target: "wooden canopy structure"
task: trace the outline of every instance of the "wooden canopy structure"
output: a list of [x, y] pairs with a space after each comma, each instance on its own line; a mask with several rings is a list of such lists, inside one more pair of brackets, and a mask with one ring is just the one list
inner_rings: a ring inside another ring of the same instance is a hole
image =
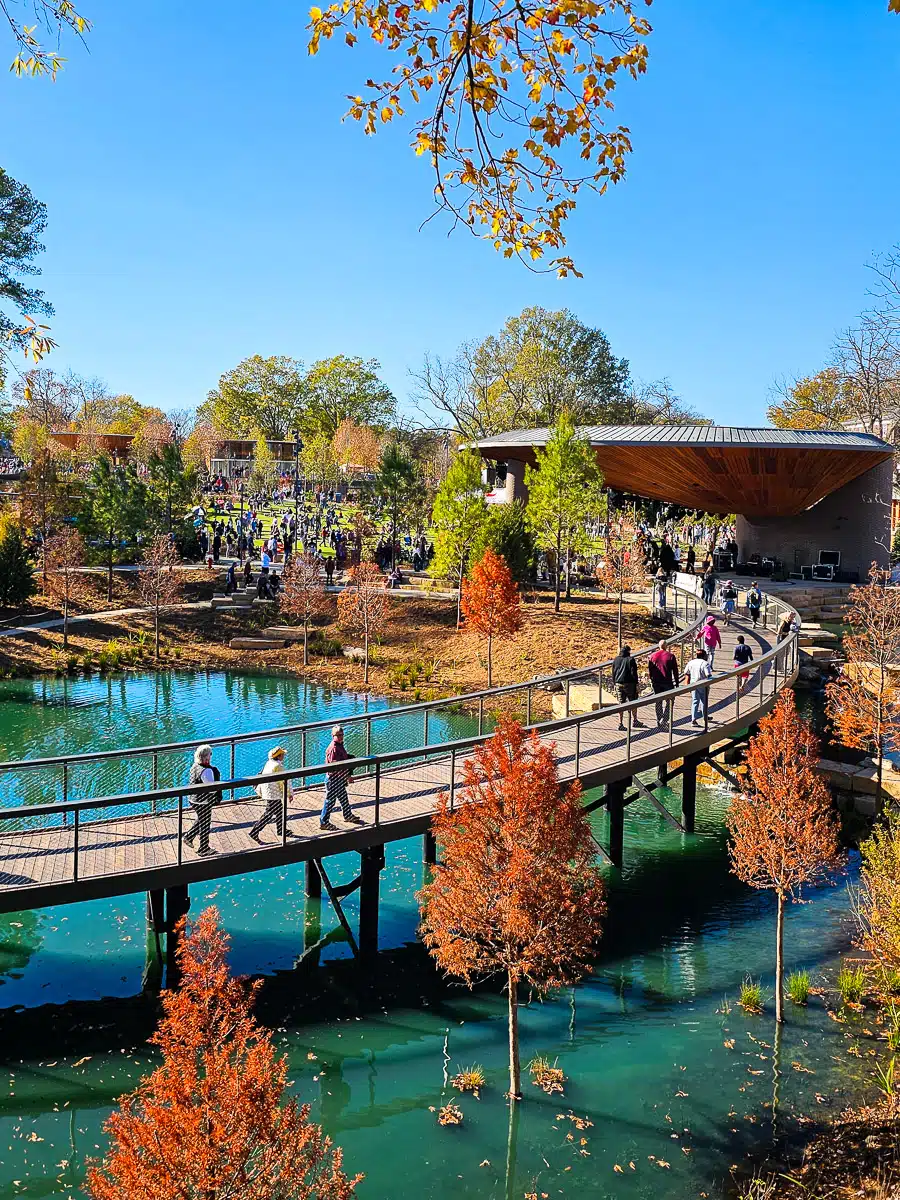
[[[619, 491], [719, 514], [739, 513], [749, 518], [782, 517], [800, 514], [893, 455], [893, 447], [874, 435], [837, 431], [788, 430], [694, 425], [690, 426], [583, 426], [580, 431], [590, 442], [608, 486]], [[500, 462], [535, 463], [535, 450], [545, 447], [551, 431], [545, 428], [515, 431], [479, 440], [477, 446], [483, 458]]]

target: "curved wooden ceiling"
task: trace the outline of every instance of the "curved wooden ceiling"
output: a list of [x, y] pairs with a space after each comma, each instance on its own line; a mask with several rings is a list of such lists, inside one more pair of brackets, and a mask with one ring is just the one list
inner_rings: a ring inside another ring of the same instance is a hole
[[[619, 430], [610, 430], [610, 439], [603, 438], [601, 429], [586, 430], [609, 488], [714, 513], [738, 513], [752, 518], [797, 515], [870, 469], [892, 457], [892, 447], [878, 439], [833, 433], [797, 439], [796, 445], [777, 436], [787, 431], [732, 431], [745, 434], [774, 434], [771, 440], [760, 437], [722, 440], [724, 430], [706, 426], [705, 435], [686, 441], [680, 428], [652, 427], [654, 436], [645, 438], [617, 436]], [[504, 435], [478, 443], [484, 458], [535, 462], [534, 447], [545, 442], [547, 430], [533, 430]], [[536, 435], [528, 445], [528, 434]]]

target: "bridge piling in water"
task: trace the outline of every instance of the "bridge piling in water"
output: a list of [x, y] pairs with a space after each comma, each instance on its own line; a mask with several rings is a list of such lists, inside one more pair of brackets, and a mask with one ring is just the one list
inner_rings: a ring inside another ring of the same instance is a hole
[[624, 800], [626, 788], [630, 781], [630, 777], [607, 784], [606, 801], [609, 817], [609, 857], [614, 866], [621, 868], [623, 863], [624, 843], [624, 813], [625, 809]]
[[377, 954], [378, 942], [380, 874], [385, 864], [384, 844], [376, 846], [360, 851], [359, 943], [360, 956], [364, 958], [369, 958]]
[[428, 866], [435, 865], [437, 861], [437, 846], [435, 836], [430, 829], [425, 831], [423, 838], [423, 863]]
[[682, 822], [686, 833], [693, 833], [695, 829], [696, 797], [697, 781], [697, 764], [705, 758], [703, 752], [685, 756], [682, 772]]

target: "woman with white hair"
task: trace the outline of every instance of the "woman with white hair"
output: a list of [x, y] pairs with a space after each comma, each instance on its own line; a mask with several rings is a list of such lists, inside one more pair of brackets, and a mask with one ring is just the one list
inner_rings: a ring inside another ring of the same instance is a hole
[[[258, 784], [256, 790], [258, 796], [265, 801], [265, 808], [261, 817], [252, 828], [249, 835], [255, 842], [262, 844], [259, 834], [266, 825], [274, 820], [278, 836], [285, 836], [284, 821], [285, 811], [285, 782], [273, 779]], [[261, 774], [268, 776], [276, 776], [284, 771], [285, 751], [283, 747], [277, 746], [270, 750]], [[291, 837], [298, 836], [288, 828], [285, 835]]]
[[[183, 842], [192, 847], [195, 838], [199, 837], [198, 856], [207, 857], [216, 853], [209, 845], [212, 808], [220, 801], [220, 794], [216, 791], [198, 791], [189, 797], [189, 802], [196, 815], [195, 824], [183, 835]], [[221, 772], [211, 764], [212, 746], [208, 744], [202, 744], [196, 749], [189, 775], [190, 785], [207, 784], [219, 781]]]

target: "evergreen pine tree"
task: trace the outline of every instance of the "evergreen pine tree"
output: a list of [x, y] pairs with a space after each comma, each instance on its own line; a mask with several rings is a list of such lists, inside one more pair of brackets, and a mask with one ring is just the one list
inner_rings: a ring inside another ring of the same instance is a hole
[[21, 531], [11, 515], [0, 520], [0, 605], [7, 607], [15, 607], [23, 604], [34, 594], [36, 587], [32, 565], [28, 557]]

